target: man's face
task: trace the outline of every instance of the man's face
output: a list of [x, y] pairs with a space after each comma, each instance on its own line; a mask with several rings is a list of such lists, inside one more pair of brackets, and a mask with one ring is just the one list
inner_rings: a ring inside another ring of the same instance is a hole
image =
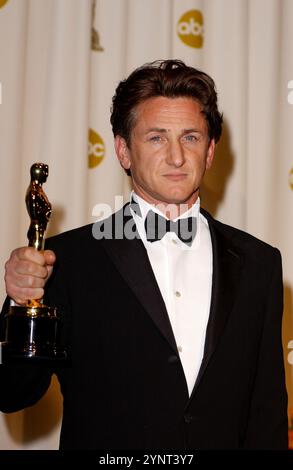
[[155, 97], [142, 102], [136, 109], [136, 116], [129, 147], [121, 136], [115, 137], [115, 146], [117, 155], [122, 166], [126, 169], [131, 169], [133, 188], [137, 194], [149, 202], [155, 204], [187, 204], [191, 206], [197, 199], [200, 185], [206, 169], [210, 168], [213, 159], [215, 145], [214, 140], [209, 141], [207, 124], [198, 102], [188, 97], [173, 98]]

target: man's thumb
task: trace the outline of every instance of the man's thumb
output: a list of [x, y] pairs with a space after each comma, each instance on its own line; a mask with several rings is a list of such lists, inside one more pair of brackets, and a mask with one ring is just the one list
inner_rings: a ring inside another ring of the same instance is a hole
[[51, 250], [45, 250], [44, 253], [45, 261], [48, 267], [48, 268], [53, 266], [56, 260], [56, 257], [53, 251]]

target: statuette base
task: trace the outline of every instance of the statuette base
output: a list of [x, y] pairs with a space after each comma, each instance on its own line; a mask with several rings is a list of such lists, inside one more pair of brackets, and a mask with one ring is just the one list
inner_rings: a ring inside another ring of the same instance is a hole
[[5, 341], [2, 345], [2, 363], [17, 362], [28, 362], [30, 363], [55, 360], [63, 360], [67, 359], [67, 353], [59, 346], [59, 326], [60, 320], [57, 316], [56, 312], [56, 308], [47, 306], [31, 307], [11, 306], [9, 312], [6, 316], [6, 336]]

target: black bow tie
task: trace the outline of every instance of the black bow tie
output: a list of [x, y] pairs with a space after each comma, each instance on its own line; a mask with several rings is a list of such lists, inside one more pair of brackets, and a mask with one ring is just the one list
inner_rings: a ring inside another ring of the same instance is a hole
[[197, 224], [197, 220], [195, 217], [191, 217], [180, 219], [175, 222], [171, 220], [166, 219], [158, 214], [150, 210], [147, 214], [145, 221], [145, 225], [146, 237], [149, 242], [154, 242], [162, 239], [164, 235], [168, 232], [174, 232], [182, 242], [186, 243], [190, 247], [196, 234]]

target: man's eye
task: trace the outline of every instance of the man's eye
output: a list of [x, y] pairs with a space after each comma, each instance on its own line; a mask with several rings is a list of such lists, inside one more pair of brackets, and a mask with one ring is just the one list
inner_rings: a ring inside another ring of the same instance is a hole
[[194, 135], [186, 135], [185, 137], [184, 135], [184, 140], [190, 142], [196, 142], [198, 141], [198, 137]]
[[151, 136], [150, 139], [150, 141], [154, 142], [158, 142], [161, 141], [161, 136], [159, 135], [154, 135], [156, 136]]

